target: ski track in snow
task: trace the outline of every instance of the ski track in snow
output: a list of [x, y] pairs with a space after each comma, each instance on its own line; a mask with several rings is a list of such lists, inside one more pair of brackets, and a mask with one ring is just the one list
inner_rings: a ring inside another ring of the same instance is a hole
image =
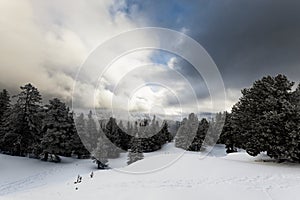
[[50, 176], [58, 172], [62, 169], [62, 166], [58, 166], [51, 169], [43, 171], [38, 173], [16, 181], [5, 183], [1, 185], [0, 186], [0, 196], [9, 194], [10, 193], [18, 192], [21, 191], [38, 187], [48, 184], [44, 181], [47, 176]]
[[248, 190], [249, 189], [263, 190], [284, 189], [286, 188], [300, 186], [300, 177], [294, 177], [292, 175], [288, 177], [276, 176], [267, 176], [245, 177], [219, 178], [210, 178], [204, 177], [206, 178], [190, 179], [178, 179], [156, 180], [148, 180], [126, 181], [122, 181], [114, 183], [105, 183], [105, 185], [98, 186], [97, 189], [105, 190], [109, 188], [123, 188], [123, 189], [135, 187], [136, 188], [175, 188], [173, 189], [180, 188], [197, 188], [206, 185], [234, 184], [246, 186]]

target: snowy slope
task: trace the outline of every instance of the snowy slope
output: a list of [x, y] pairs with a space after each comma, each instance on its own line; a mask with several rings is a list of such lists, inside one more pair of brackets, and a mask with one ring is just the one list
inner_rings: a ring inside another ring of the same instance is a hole
[[[89, 177], [89, 172], [93, 169], [94, 165], [88, 160], [79, 161], [69, 160], [69, 162], [57, 165], [24, 159], [28, 162], [27, 167], [32, 166], [32, 174], [29, 178], [24, 176], [18, 180], [19, 175], [9, 176], [18, 168], [21, 172], [23, 167], [18, 158], [4, 156], [5, 160], [1, 156], [1, 170], [7, 167], [12, 163], [17, 164], [5, 173], [1, 172], [1, 177], [10, 177], [5, 185], [11, 185], [13, 189], [4, 188], [1, 181], [0, 186], [1, 195], [0, 199], [9, 200], [61, 199], [66, 200], [70, 199], [74, 200], [79, 199], [128, 199], [132, 200], [149, 199], [207, 199], [228, 199], [232, 200], [239, 199], [247, 200], [290, 199], [298, 199], [300, 188], [300, 166], [291, 164], [281, 164], [269, 162], [262, 162], [261, 157], [257, 158], [253, 158], [242, 152], [225, 156], [224, 149], [217, 146], [210, 155], [201, 160], [199, 153], [186, 153], [183, 155], [181, 150], [174, 148], [172, 144], [168, 144], [162, 151], [145, 155], [145, 159], [123, 168], [111, 170], [95, 171], [93, 179]], [[160, 165], [175, 160], [175, 162], [168, 166], [162, 169], [147, 173], [129, 173], [132, 172], [143, 172], [156, 168]], [[17, 189], [19, 182], [29, 186], [32, 182], [25, 180], [31, 179], [33, 183], [38, 179], [36, 184], [31, 185], [32, 189], [27, 188], [21, 191]], [[111, 165], [117, 165], [122, 166], [126, 161], [126, 155], [122, 155], [122, 157], [111, 162]], [[73, 184], [78, 173], [83, 175], [82, 183], [78, 184]], [[41, 179], [37, 174], [43, 174]], [[6, 166], [2, 166], [2, 163], [6, 163]], [[25, 168], [28, 174], [30, 170]], [[11, 179], [16, 182], [11, 183]], [[9, 191], [6, 195], [5, 191]]]
[[16, 157], [0, 154], [0, 196], [25, 190], [42, 186], [44, 185], [60, 183], [60, 182], [68, 180], [72, 178], [78, 174], [84, 174], [88, 173], [94, 169], [94, 164], [89, 160], [80, 160], [68, 158], [62, 158], [62, 163], [56, 164], [55, 163], [43, 162], [38, 160], [20, 157]]

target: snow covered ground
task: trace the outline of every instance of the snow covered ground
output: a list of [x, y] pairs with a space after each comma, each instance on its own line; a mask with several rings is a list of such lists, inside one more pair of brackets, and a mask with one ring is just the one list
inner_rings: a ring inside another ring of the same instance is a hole
[[[63, 163], [58, 164], [42, 162], [37, 160], [0, 155], [0, 200], [47, 200], [60, 199], [64, 200], [100, 199], [114, 200], [123, 199], [137, 200], [170, 199], [210, 199], [235, 200], [239, 199], [248, 200], [257, 200], [298, 199], [300, 194], [300, 165], [294, 164], [263, 162], [265, 158], [261, 156], [254, 158], [242, 152], [226, 155], [222, 146], [218, 146], [206, 157], [202, 159], [198, 153], [185, 152], [174, 147], [174, 144], [168, 144], [159, 152], [146, 154], [144, 159], [124, 168], [126, 161], [126, 154], [122, 154], [121, 158], [110, 160], [110, 165], [119, 169], [96, 171], [95, 166], [90, 160], [79, 160], [67, 158], [63, 158]], [[78, 174], [83, 176], [82, 182], [78, 184], [73, 184]], [[94, 178], [89, 177], [90, 171], [94, 171]]]

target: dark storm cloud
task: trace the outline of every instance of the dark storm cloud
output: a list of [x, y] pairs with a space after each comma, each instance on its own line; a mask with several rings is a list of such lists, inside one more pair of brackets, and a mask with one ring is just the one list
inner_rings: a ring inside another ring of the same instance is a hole
[[[285, 1], [277, 0], [230, 0], [224, 1], [220, 0], [190, 1], [158, 1], [148, 0], [146, 1], [128, 1], [129, 4], [133, 9], [129, 12], [132, 17], [138, 15], [140, 20], [145, 20], [149, 26], [159, 26], [179, 30], [183, 28], [190, 30], [186, 33], [195, 39], [202, 45], [203, 45], [218, 66], [227, 87], [239, 89], [244, 87], [248, 87], [253, 81], [260, 78], [265, 75], [275, 75], [279, 73], [284, 73], [291, 79], [299, 82], [300, 72], [300, 1], [289, 0]], [[189, 67], [183, 67], [182, 70], [193, 76], [193, 70]]]

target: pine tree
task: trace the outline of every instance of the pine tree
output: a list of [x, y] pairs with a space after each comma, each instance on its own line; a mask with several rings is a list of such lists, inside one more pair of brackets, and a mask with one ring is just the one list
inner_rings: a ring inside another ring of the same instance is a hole
[[203, 143], [204, 140], [207, 134], [207, 132], [209, 128], [209, 124], [207, 120], [206, 119], [202, 119], [199, 123], [196, 136], [195, 136], [193, 141], [189, 147], [188, 150], [191, 151], [200, 151], [202, 147]]
[[31, 153], [38, 154], [39, 150], [40, 138], [42, 119], [41, 110], [41, 102], [42, 98], [39, 92], [35, 87], [30, 84], [21, 87], [21, 92], [17, 95], [13, 97], [18, 99], [16, 103], [12, 108], [8, 116], [5, 121], [6, 133], [4, 137], [4, 142], [6, 150], [10, 151], [14, 155], [24, 156], [27, 153]]
[[99, 137], [96, 123], [93, 117], [93, 114], [91, 110], [88, 115], [87, 123], [86, 126], [86, 130], [85, 145], [86, 145], [88, 150], [92, 152], [97, 146], [97, 142]]
[[3, 142], [4, 136], [6, 132], [5, 126], [6, 126], [5, 122], [8, 117], [10, 109], [10, 96], [8, 92], [4, 89], [1, 93], [0, 91], [0, 150], [4, 150], [3, 147]]
[[237, 150], [235, 146], [235, 134], [233, 132], [231, 119], [232, 117], [230, 113], [226, 112], [225, 113], [225, 121], [222, 132], [221, 133], [219, 143], [224, 144], [225, 144], [227, 154], [228, 153], [232, 153], [237, 151]]
[[191, 113], [188, 119], [184, 118], [180, 127], [175, 137], [175, 146], [179, 148], [181, 148], [187, 150], [192, 143], [196, 135], [198, 129], [198, 125], [199, 125], [198, 119], [195, 114]]
[[111, 148], [111, 147], [108, 140], [107, 140], [105, 135], [102, 131], [102, 135], [101, 133], [100, 136], [98, 140], [96, 149], [93, 151], [92, 156], [93, 154], [92, 158], [97, 165], [97, 168], [100, 169], [106, 169], [108, 166], [108, 162], [109, 152]]
[[150, 125], [149, 124], [147, 120], [144, 120], [143, 126], [141, 126], [139, 131], [138, 132], [139, 137], [141, 137], [141, 147], [143, 152], [152, 152], [157, 150], [161, 148], [161, 139], [159, 133], [159, 127], [156, 127], [155, 122], [155, 117], [154, 117]]
[[187, 122], [188, 124], [188, 119], [186, 118], [185, 117], [182, 121], [177, 133], [175, 137], [175, 146], [178, 148], [187, 149], [189, 145], [188, 142], [187, 138], [186, 138], [188, 134], [188, 127]]
[[7, 113], [10, 107], [10, 96], [7, 90], [5, 89], [4, 88], [2, 92], [0, 92], [0, 123], [5, 117], [5, 113]]
[[289, 119], [285, 125], [286, 130], [289, 134], [289, 146], [288, 144], [287, 149], [285, 152], [287, 158], [288, 156], [289, 160], [296, 161], [300, 162], [300, 84], [299, 84], [296, 90], [292, 93], [291, 100], [293, 107], [293, 109], [289, 110], [290, 115]]
[[132, 136], [127, 134], [121, 129], [119, 127], [116, 122], [116, 119], [115, 119], [111, 117], [108, 122], [106, 126], [105, 133], [106, 137], [117, 147], [125, 151], [126, 151], [129, 149]]
[[137, 134], [136, 133], [136, 137], [133, 137], [131, 142], [131, 146], [130, 150], [128, 154], [128, 159], [127, 164], [129, 165], [135, 162], [144, 158], [143, 152], [142, 149], [142, 139], [138, 137], [140, 136]]
[[84, 114], [82, 113], [76, 118], [75, 122], [78, 134], [80, 135], [84, 135], [86, 131], [86, 122], [84, 118]]
[[217, 113], [215, 117], [214, 124], [212, 124], [213, 131], [211, 136], [210, 134], [211, 143], [213, 144], [216, 143], [220, 143], [219, 139], [222, 133], [224, 126], [226, 118], [226, 112], [221, 112]]
[[295, 107], [291, 100], [292, 95], [291, 90], [293, 83], [288, 80], [286, 76], [282, 75], [279, 75], [275, 77], [267, 76], [255, 82], [251, 88], [242, 90], [243, 97], [241, 97], [239, 102], [232, 108], [232, 126], [235, 137], [235, 146], [246, 150], [250, 155], [255, 156], [262, 152], [266, 151], [269, 156], [278, 160], [298, 160], [298, 158], [292, 158], [288, 152], [293, 152], [294, 144], [290, 143], [291, 139], [291, 131], [293, 131], [291, 127], [295, 127], [293, 120], [295, 119]]
[[85, 128], [84, 117], [82, 113], [76, 120], [76, 127], [75, 125], [74, 118], [74, 114], [72, 111], [69, 115], [69, 123], [70, 123], [72, 127], [71, 128], [73, 134], [70, 141], [72, 148], [73, 153], [77, 155], [77, 158], [88, 157], [90, 153], [89, 152], [84, 145], [80, 137], [78, 130], [81, 131], [85, 131]]
[[127, 135], [132, 135], [133, 129], [133, 127], [131, 123], [130, 122], [129, 120], [127, 123], [127, 126], [126, 131]]
[[160, 146], [172, 141], [173, 137], [169, 131], [168, 129], [168, 125], [167, 121], [164, 121], [161, 128], [158, 133], [160, 139], [159, 140], [159, 144]]
[[74, 125], [73, 120], [74, 119], [70, 120], [70, 112], [68, 107], [62, 102], [59, 99], [55, 98], [49, 101], [49, 105], [46, 106], [46, 113], [45, 118], [43, 122], [43, 135], [41, 143], [44, 155], [43, 160], [48, 161], [48, 155], [53, 156], [49, 160], [56, 162], [60, 162], [59, 155], [66, 156], [70, 156], [72, 152], [72, 139], [76, 133], [76, 130]]

